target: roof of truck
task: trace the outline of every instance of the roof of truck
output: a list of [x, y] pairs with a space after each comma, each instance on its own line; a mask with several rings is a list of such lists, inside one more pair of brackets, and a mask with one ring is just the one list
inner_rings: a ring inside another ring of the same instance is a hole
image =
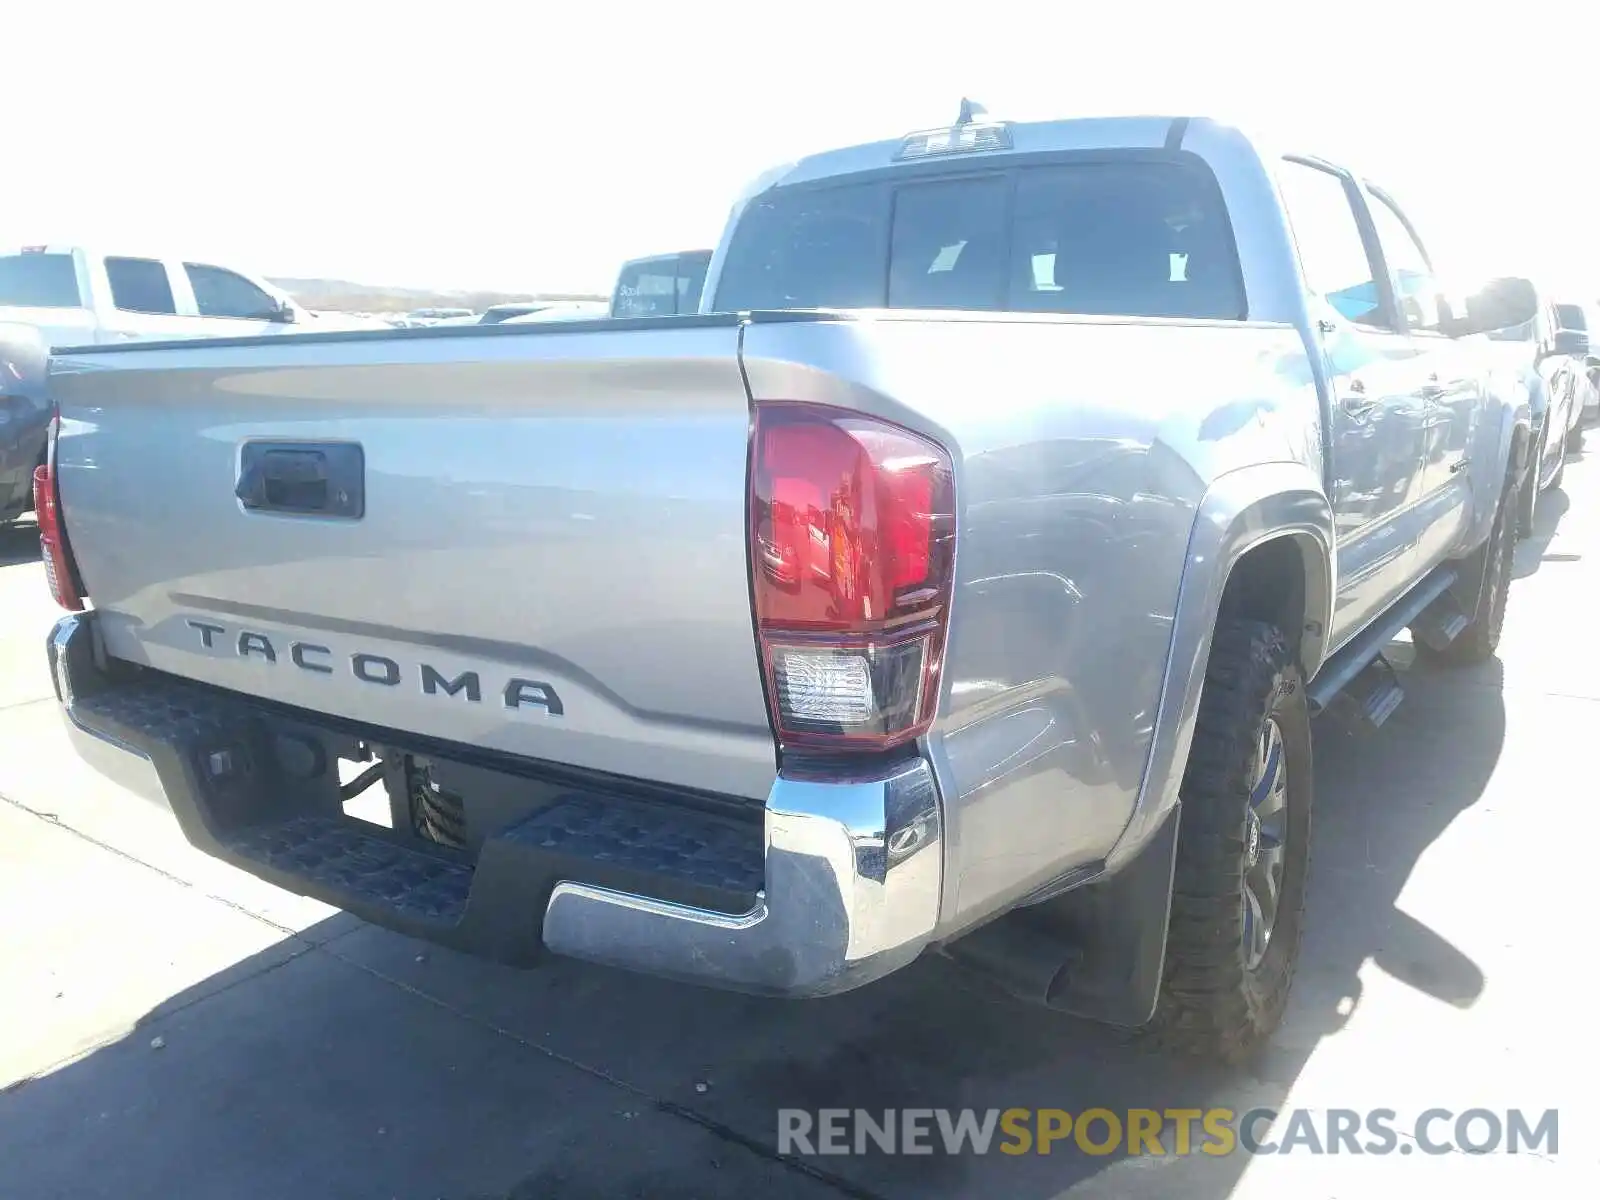
[[[976, 118], [977, 123], [1002, 122], [1009, 128], [1012, 145], [1006, 149], [949, 156], [964, 161], [980, 157], [1103, 148], [1107, 146], [1158, 149], [1167, 145], [1174, 129], [1192, 118], [1170, 115], [1101, 116], [1014, 123], [990, 115]], [[929, 130], [905, 131], [891, 138], [823, 151], [799, 159], [767, 173], [757, 190], [888, 168], [897, 165], [896, 155], [907, 138]]]

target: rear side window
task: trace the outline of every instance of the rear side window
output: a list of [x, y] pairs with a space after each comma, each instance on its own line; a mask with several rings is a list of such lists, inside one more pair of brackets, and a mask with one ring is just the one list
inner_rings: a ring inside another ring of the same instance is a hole
[[1128, 161], [1033, 167], [929, 182], [881, 183], [780, 190], [750, 205], [734, 234], [715, 304], [721, 310], [835, 307], [960, 308], [971, 310], [1240, 319], [1246, 311], [1232, 234], [1219, 193], [1208, 173], [1179, 163]]
[[25, 253], [0, 257], [0, 306], [55, 308], [73, 308], [81, 305], [74, 261], [70, 254]]
[[158, 260], [118, 257], [107, 257], [105, 263], [115, 307], [125, 311], [152, 314], [176, 315], [176, 310], [173, 295], [164, 264]]

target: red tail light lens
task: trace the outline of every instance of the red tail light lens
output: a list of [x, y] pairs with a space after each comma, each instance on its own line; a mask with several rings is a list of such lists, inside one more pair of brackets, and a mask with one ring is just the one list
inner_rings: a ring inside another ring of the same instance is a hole
[[84, 607], [59, 510], [59, 498], [54, 478], [55, 444], [58, 425], [53, 419], [48, 438], [46, 464], [35, 468], [32, 479], [33, 502], [40, 536], [41, 554], [49, 587], [53, 598], [64, 609], [71, 612], [83, 611]]
[[937, 703], [952, 582], [954, 526], [952, 463], [943, 448], [901, 427], [840, 410], [790, 402], [757, 405], [751, 481], [751, 506], [754, 597], [763, 668], [780, 741], [787, 746], [882, 749], [916, 738], [930, 726]]

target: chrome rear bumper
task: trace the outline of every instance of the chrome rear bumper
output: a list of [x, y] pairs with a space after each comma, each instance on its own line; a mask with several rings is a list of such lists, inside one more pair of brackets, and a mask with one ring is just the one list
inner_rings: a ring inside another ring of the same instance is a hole
[[841, 783], [778, 778], [768, 799], [766, 813], [765, 888], [754, 909], [733, 917], [565, 880], [554, 888], [544, 915], [543, 939], [551, 951], [600, 963], [739, 990], [808, 997], [850, 989], [908, 963], [927, 945], [937, 922], [942, 878], [942, 841], [937, 796], [928, 765], [919, 758], [878, 779]]
[[[245, 698], [150, 673], [109, 672], [96, 652], [92, 613], [63, 618], [49, 636], [51, 668], [71, 740], [83, 759], [116, 782], [171, 809], [185, 835], [196, 847], [269, 881], [340, 907], [376, 924], [501, 961], [529, 962], [540, 950], [730, 990], [799, 997], [849, 990], [910, 962], [928, 945], [938, 920], [943, 878], [942, 821], [932, 770], [916, 757], [860, 779], [779, 776], [766, 801], [760, 861], [752, 825], [748, 842], [734, 839], [732, 857], [708, 863], [712, 876], [749, 878], [754, 903], [743, 913], [686, 904], [666, 876], [692, 840], [703, 861], [718, 844], [712, 827], [696, 842], [693, 811], [657, 805], [649, 821], [614, 821], [633, 837], [644, 824], [666, 832], [657, 842], [602, 845], [589, 858], [554, 850], [534, 826], [550, 809], [495, 832], [484, 841], [475, 861], [452, 859], [341, 815], [335, 781], [318, 777], [287, 785], [261, 749], [292, 725], [302, 736], [325, 717], [268, 711]], [[213, 772], [210, 763], [252, 763], [255, 769]], [[572, 797], [591, 808], [613, 802], [601, 795]]]

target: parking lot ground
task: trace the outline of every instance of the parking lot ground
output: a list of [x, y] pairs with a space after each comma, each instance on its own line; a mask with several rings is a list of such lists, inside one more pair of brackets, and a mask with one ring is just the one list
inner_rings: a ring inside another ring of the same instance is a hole
[[[1420, 1188], [1482, 1186], [1544, 1198], [1600, 1195], [1586, 919], [1600, 834], [1600, 647], [1591, 613], [1600, 602], [1600, 469], [1576, 460], [1522, 547], [1500, 661], [1466, 672], [1403, 671], [1409, 698], [1380, 732], [1361, 735], [1329, 722], [1316, 730], [1317, 807], [1310, 925], [1289, 1016], [1270, 1050], [1248, 1070], [1230, 1072], [1175, 1064], [1109, 1032], [1015, 1004], [935, 958], [874, 986], [824, 1001], [784, 1003], [720, 994], [562, 961], [525, 973], [478, 963], [369, 927], [220, 865], [187, 847], [169, 816], [102, 781], [70, 755], [52, 700], [41, 644], [53, 616], [26, 528], [0, 537], [0, 1196], [93, 1198], [254, 1197], [955, 1197], [1415, 1196]], [[1063, 1142], [1048, 1155], [778, 1157], [778, 1108], [1252, 1108], [1394, 1110], [1403, 1134], [1392, 1154], [1091, 1155]], [[1560, 1111], [1557, 1152], [1434, 1155], [1403, 1133], [1428, 1108]]]

